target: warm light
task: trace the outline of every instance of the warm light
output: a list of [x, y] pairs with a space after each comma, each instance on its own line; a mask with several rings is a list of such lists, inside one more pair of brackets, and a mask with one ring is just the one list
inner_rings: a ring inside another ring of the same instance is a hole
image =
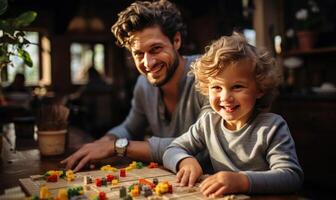
[[69, 31], [76, 31], [80, 32], [89, 31], [103, 31], [105, 28], [104, 22], [99, 18], [98, 17], [86, 18], [82, 16], [75, 16], [70, 22], [68, 28]]

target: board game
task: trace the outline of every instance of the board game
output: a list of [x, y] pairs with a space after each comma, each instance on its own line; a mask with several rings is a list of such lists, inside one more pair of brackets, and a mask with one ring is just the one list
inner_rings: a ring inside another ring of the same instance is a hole
[[[181, 187], [176, 183], [174, 174], [162, 168], [156, 167], [152, 168], [146, 167], [139, 168], [133, 167], [133, 169], [127, 168], [122, 169], [110, 168], [112, 170], [95, 170], [91, 171], [74, 173], [72, 180], [70, 181], [65, 178], [59, 178], [57, 181], [53, 182], [48, 181], [40, 175], [33, 175], [28, 178], [24, 178], [19, 180], [22, 187], [27, 194], [31, 196], [37, 196], [41, 200], [41, 187], [47, 188], [50, 197], [56, 199], [60, 199], [60, 190], [69, 190], [69, 188], [83, 188], [80, 197], [70, 199], [95, 199], [99, 200], [110, 199], [160, 199], [206, 199], [200, 192], [198, 187]], [[150, 189], [152, 193], [148, 195], [144, 194], [143, 190], [138, 191], [134, 191], [139, 183], [145, 181]], [[243, 195], [230, 195], [219, 199], [247, 199], [250, 197]], [[158, 188], [159, 186], [154, 187], [153, 182], [156, 185], [161, 185], [157, 183], [162, 183], [166, 184], [166, 189]], [[126, 188], [126, 196], [121, 197], [121, 188]], [[118, 181], [107, 180], [112, 177], [117, 177]], [[89, 176], [92, 181], [91, 182], [87, 180]], [[103, 183], [98, 181], [103, 179]], [[152, 183], [153, 188], [150, 187]]]

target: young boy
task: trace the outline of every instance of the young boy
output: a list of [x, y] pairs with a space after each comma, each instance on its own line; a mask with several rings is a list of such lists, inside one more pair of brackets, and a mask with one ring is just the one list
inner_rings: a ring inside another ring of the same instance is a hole
[[204, 148], [208, 148], [215, 174], [208, 177], [200, 184], [201, 192], [206, 196], [215, 197], [235, 193], [285, 193], [297, 191], [301, 186], [303, 178], [303, 172], [298, 162], [294, 143], [285, 120], [281, 116], [271, 113], [265, 113], [265, 109], [269, 108], [277, 87], [281, 81], [281, 73], [274, 63], [274, 61], [267, 52], [259, 50], [248, 44], [244, 37], [234, 32], [232, 36], [224, 36], [207, 48], [207, 52], [194, 63], [192, 70], [196, 78], [196, 87], [203, 94], [209, 97], [210, 104], [213, 110], [206, 113], [184, 134], [176, 139], [166, 150], [163, 157], [164, 166], [177, 173], [177, 181], [183, 186], [187, 185], [192, 186], [202, 174], [202, 169], [197, 161], [192, 156]]

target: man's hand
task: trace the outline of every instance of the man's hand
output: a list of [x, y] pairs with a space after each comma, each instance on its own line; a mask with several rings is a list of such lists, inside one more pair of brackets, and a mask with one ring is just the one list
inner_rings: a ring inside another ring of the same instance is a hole
[[246, 175], [242, 173], [221, 171], [213, 175], [206, 178], [200, 185], [200, 189], [203, 194], [204, 195], [208, 197], [214, 198], [222, 196], [227, 194], [240, 193], [244, 193], [248, 192], [249, 186], [249, 181]]
[[107, 135], [94, 142], [86, 144], [83, 146], [73, 154], [65, 159], [65, 160], [61, 161], [62, 164], [66, 164], [66, 168], [71, 170], [74, 166], [74, 172], [78, 171], [84, 167], [87, 163], [93, 160], [97, 160], [106, 158], [114, 155], [114, 145], [115, 137], [110, 135]]
[[194, 185], [199, 177], [201, 176], [203, 172], [201, 167], [197, 160], [194, 158], [189, 157], [184, 159], [179, 163], [179, 170], [176, 176], [177, 180], [177, 183], [180, 183], [180, 186], [194, 186]]

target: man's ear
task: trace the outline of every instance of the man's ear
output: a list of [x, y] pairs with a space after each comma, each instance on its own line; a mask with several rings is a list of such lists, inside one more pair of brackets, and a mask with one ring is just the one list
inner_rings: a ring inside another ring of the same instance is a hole
[[265, 93], [263, 93], [265, 92], [260, 89], [258, 89], [257, 99], [259, 99], [264, 96]]
[[181, 34], [180, 32], [176, 32], [176, 33], [173, 39], [173, 45], [175, 50], [179, 50], [181, 46], [182, 41]]

